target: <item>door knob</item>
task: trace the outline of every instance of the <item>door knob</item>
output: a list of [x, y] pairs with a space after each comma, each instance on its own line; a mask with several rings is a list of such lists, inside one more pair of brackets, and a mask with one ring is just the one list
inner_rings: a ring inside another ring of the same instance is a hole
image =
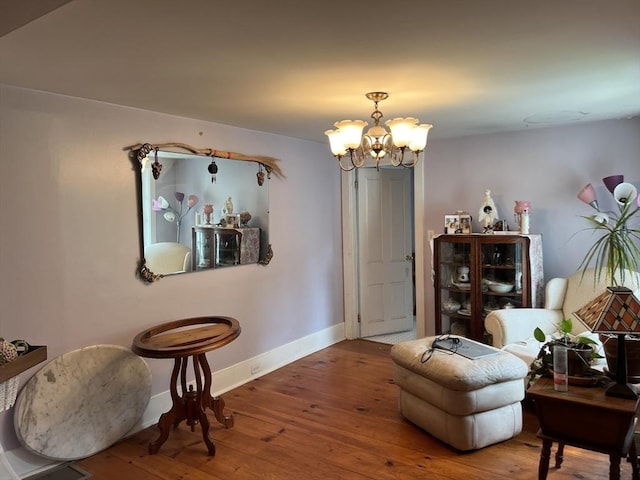
[[406, 255], [405, 260], [409, 262], [413, 261], [414, 260], [414, 256], [412, 255]]

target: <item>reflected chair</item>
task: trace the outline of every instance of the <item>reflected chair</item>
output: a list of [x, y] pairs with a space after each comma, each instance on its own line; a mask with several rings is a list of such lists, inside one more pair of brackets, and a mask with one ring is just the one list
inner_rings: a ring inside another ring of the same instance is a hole
[[167, 275], [167, 274], [180, 273], [191, 271], [191, 249], [184, 245], [174, 242], [160, 242], [145, 246], [145, 258], [147, 266], [153, 273]]

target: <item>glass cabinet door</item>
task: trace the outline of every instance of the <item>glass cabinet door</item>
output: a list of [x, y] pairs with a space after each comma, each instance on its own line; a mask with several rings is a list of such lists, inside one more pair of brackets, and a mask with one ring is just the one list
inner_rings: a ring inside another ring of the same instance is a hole
[[240, 264], [240, 256], [241, 238], [242, 234], [237, 230], [233, 229], [215, 229], [216, 242], [215, 243], [215, 267], [222, 267]]
[[437, 333], [449, 332], [458, 335], [469, 336], [472, 330], [470, 323], [472, 317], [474, 306], [471, 300], [472, 288], [472, 246], [471, 242], [456, 240], [438, 242], [438, 258], [437, 271], [439, 288], [436, 294], [437, 299], [436, 304], [440, 305], [436, 320], [436, 329]]
[[221, 228], [213, 226], [200, 226], [192, 228], [192, 266], [193, 270], [199, 270], [223, 267], [235, 265], [239, 265], [241, 260], [240, 254], [241, 250], [242, 233], [236, 229]]
[[212, 227], [192, 227], [192, 268], [194, 271], [212, 268], [214, 267], [213, 261], [214, 243], [215, 245], [214, 230]]
[[481, 248], [482, 276], [482, 308], [485, 315], [493, 310], [508, 308], [519, 308], [523, 306], [523, 242], [515, 243], [482, 243]]

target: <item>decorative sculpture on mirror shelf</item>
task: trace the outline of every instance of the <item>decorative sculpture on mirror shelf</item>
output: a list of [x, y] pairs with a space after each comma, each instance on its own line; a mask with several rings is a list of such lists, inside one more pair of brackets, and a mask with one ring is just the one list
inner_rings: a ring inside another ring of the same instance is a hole
[[[221, 245], [222, 229], [236, 229], [227, 235], [236, 235], [238, 240], [236, 255], [239, 259], [234, 265], [258, 264], [268, 265], [274, 255], [269, 239], [269, 190], [266, 181], [274, 174], [279, 178], [285, 178], [278, 159], [266, 156], [250, 155], [207, 148], [197, 148], [184, 143], [171, 142], [158, 144], [140, 143], [125, 148], [137, 168], [140, 246], [141, 258], [136, 272], [146, 282], [152, 283], [165, 276], [200, 271], [197, 246], [201, 236], [212, 239], [209, 269], [220, 268], [228, 266], [214, 259], [220, 252], [214, 249], [216, 245]], [[214, 220], [213, 203], [225, 206], [219, 223]], [[234, 217], [228, 225], [221, 224], [228, 217]], [[203, 174], [207, 181], [200, 181]], [[257, 163], [257, 173], [253, 168]]]

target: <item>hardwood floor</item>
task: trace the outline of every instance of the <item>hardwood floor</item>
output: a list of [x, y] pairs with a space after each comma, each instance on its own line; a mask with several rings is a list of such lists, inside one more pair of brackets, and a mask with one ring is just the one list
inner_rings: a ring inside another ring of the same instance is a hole
[[[291, 479], [314, 480], [416, 479], [449, 480], [536, 480], [541, 442], [536, 438], [537, 424], [532, 412], [525, 412], [525, 428], [516, 438], [477, 451], [461, 453], [438, 441], [400, 416], [397, 406], [397, 388], [392, 381], [392, 363], [389, 356], [391, 346], [362, 340], [341, 342], [224, 394], [227, 409], [235, 416], [235, 427], [225, 430], [211, 415], [211, 436], [216, 443], [217, 455], [209, 458], [198, 425], [193, 433], [184, 423], [172, 432], [158, 454], [148, 455], [148, 443], [158, 437], [157, 427], [148, 428], [100, 453], [76, 463], [91, 473], [94, 480], [166, 480]], [[566, 446], [563, 467], [558, 470], [551, 468], [548, 479], [608, 479], [608, 456]], [[624, 461], [622, 478], [631, 478], [631, 467]]]

